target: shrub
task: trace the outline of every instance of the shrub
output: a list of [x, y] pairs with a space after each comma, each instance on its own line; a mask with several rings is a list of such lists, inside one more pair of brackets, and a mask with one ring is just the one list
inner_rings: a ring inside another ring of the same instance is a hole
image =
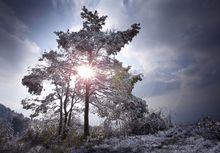
[[126, 134], [131, 135], [137, 135], [152, 134], [157, 133], [159, 131], [165, 130], [169, 128], [171, 125], [171, 124], [167, 118], [162, 116], [161, 112], [154, 112], [146, 115], [145, 117], [136, 119], [137, 120], [132, 120], [126, 123], [123, 128], [126, 132]]
[[197, 130], [198, 134], [202, 135], [204, 138], [211, 139], [216, 139], [220, 140], [220, 122], [217, 122], [213, 120], [209, 117], [205, 117], [201, 119], [200, 119], [197, 124]]

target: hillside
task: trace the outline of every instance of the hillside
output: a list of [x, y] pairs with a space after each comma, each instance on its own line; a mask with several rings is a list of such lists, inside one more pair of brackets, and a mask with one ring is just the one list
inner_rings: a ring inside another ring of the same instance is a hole
[[0, 105], [0, 118], [1, 122], [6, 122], [10, 125], [13, 130], [13, 133], [16, 134], [20, 134], [26, 129], [28, 125], [29, 119], [24, 117], [23, 115], [15, 112], [9, 108], [8, 108], [5, 106], [1, 104]]

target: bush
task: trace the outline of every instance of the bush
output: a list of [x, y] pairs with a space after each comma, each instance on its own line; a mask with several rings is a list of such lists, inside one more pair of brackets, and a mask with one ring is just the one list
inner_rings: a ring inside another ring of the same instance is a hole
[[34, 147], [38, 145], [42, 145], [47, 148], [52, 145], [57, 143], [59, 141], [59, 137], [57, 135], [57, 127], [51, 120], [50, 122], [44, 121], [33, 120], [30, 126], [27, 130], [25, 134], [23, 136], [20, 141], [23, 142], [28, 143], [32, 146], [30, 147]]
[[160, 131], [168, 129], [171, 125], [171, 124], [167, 118], [162, 116], [161, 113], [162, 112], [155, 113], [157, 112], [152, 112], [154, 113], [147, 114], [145, 117], [136, 119], [137, 120], [132, 120], [129, 122], [128, 122], [125, 124], [123, 129], [126, 131], [126, 134], [131, 135], [138, 135], [153, 134], [158, 132], [159, 131]]
[[13, 130], [11, 126], [11, 123], [4, 120], [0, 119], [0, 144], [1, 146], [8, 142], [8, 141], [12, 139], [14, 131]]
[[211, 139], [216, 139], [220, 140], [220, 123], [213, 120], [209, 117], [205, 117], [201, 119], [200, 119], [197, 124], [197, 130], [198, 134], [202, 135], [204, 138]]

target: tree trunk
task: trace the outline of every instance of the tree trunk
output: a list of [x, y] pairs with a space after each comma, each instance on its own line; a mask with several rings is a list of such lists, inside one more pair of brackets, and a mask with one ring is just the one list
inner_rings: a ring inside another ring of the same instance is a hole
[[63, 129], [63, 133], [62, 138], [65, 139], [67, 135], [67, 128], [66, 130], [67, 124], [68, 115], [67, 108], [67, 104], [69, 93], [69, 89], [70, 85], [68, 81], [66, 92], [65, 94], [64, 107], [64, 120]]
[[85, 99], [85, 103], [84, 118], [84, 137], [86, 138], [88, 138], [86, 137], [90, 135], [89, 130], [89, 90], [90, 86], [88, 81], [86, 81], [86, 86]]
[[59, 125], [58, 134], [61, 135], [62, 131], [62, 126], [63, 122], [62, 124], [63, 119], [62, 116], [63, 118], [62, 107], [62, 100], [60, 100], [60, 109], [59, 113], [60, 111], [60, 116]]
[[67, 124], [67, 126], [70, 126], [72, 113], [72, 108], [69, 113]]
[[67, 131], [68, 133], [67, 129], [67, 125], [68, 113], [64, 113], [64, 118], [63, 131], [62, 138], [65, 139], [66, 139], [67, 135]]
[[[89, 104], [90, 88], [91, 84], [89, 83], [91, 83], [89, 79], [87, 79], [85, 83], [86, 83], [85, 99], [85, 103], [84, 118], [84, 136], [86, 139], [88, 135], [89, 136], [90, 135], [89, 128]], [[90, 52], [92, 51], [88, 52], [88, 59], [89, 65], [91, 64], [92, 60], [92, 52]]]
[[74, 95], [72, 97], [71, 104], [68, 117], [67, 126], [70, 126], [72, 114], [73, 107]]

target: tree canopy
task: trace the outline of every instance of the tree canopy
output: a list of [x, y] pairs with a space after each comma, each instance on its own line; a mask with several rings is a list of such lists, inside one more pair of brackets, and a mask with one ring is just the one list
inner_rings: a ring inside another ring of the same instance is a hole
[[[73, 110], [81, 110], [76, 107], [76, 104], [84, 102], [85, 106], [81, 108], [84, 112], [84, 132], [85, 136], [89, 136], [89, 104], [95, 107], [99, 116], [104, 117], [108, 120], [125, 120], [129, 118], [134, 119], [143, 115], [147, 110], [145, 101], [132, 95], [132, 90], [137, 82], [142, 80], [142, 74], [136, 74], [134, 75], [129, 72], [130, 67], [123, 67], [122, 63], [115, 58], [115, 55], [127, 44], [139, 33], [140, 28], [140, 24], [134, 24], [130, 26], [130, 28], [124, 31], [114, 31], [110, 30], [106, 31], [101, 31], [108, 16], [99, 16], [97, 11], [91, 12], [85, 7], [82, 8], [81, 16], [83, 20], [83, 27], [78, 31], [71, 31], [67, 30], [66, 32], [60, 31], [54, 32], [57, 36], [58, 49], [43, 53], [41, 58], [38, 60], [42, 63], [31, 69], [30, 68], [29, 74], [22, 79], [22, 84], [28, 87], [28, 91], [32, 96], [23, 100], [22, 103], [25, 109], [31, 109], [35, 112], [31, 115], [34, 117], [40, 114], [46, 114], [51, 113], [51, 115], [59, 116], [59, 134], [66, 134], [66, 128], [69, 124]], [[79, 69], [83, 66], [88, 68], [95, 73], [93, 76], [84, 78], [79, 73]], [[48, 88], [48, 84], [50, 84], [50, 92], [44, 92], [45, 88]]]

